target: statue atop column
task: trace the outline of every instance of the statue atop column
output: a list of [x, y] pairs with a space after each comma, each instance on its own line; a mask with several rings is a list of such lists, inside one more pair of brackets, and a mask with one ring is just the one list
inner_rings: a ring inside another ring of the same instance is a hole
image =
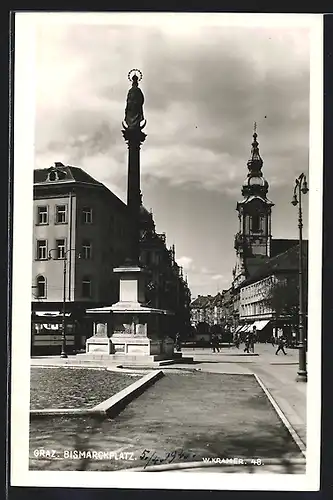
[[[123, 123], [124, 128], [134, 130], [132, 129], [140, 130], [144, 127], [146, 123], [143, 112], [144, 96], [139, 86], [139, 80], [141, 80], [142, 76], [141, 72], [138, 70], [131, 70], [128, 76], [131, 82], [132, 80], [132, 86], [128, 91], [126, 107], [125, 112], [125, 119]], [[132, 73], [134, 73], [132, 77], [131, 76]]]

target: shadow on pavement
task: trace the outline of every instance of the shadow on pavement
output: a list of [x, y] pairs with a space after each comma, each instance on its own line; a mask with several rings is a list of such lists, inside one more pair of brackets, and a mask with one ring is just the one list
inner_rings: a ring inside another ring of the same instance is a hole
[[[211, 434], [207, 439], [207, 434], [198, 436], [194, 439], [187, 440], [184, 447], [186, 449], [206, 449], [206, 454], [198, 457], [199, 460], [205, 457], [235, 458], [235, 450], [237, 450], [237, 458], [243, 458], [248, 460], [255, 459], [260, 459], [265, 465], [265, 459], [267, 459], [267, 466], [270, 465], [270, 459], [274, 459], [282, 469], [281, 473], [291, 474], [300, 472], [300, 462], [304, 457], [300, 450], [282, 423], [279, 425], [260, 425], [256, 432], [250, 432], [247, 428], [245, 433], [228, 432], [227, 436], [221, 440], [221, 433]], [[250, 473], [255, 471], [259, 466], [249, 464], [244, 467], [244, 472]]]
[[[74, 449], [78, 451], [85, 451], [90, 449], [89, 443], [94, 435], [100, 433], [100, 423], [103, 418], [95, 418], [90, 420], [91, 424], [92, 424], [89, 428], [89, 433], [87, 433], [87, 425], [85, 421], [80, 419], [77, 425], [75, 434]], [[89, 465], [92, 460], [91, 458], [84, 457], [79, 460], [77, 466], [74, 470], [83, 471], [88, 470]]]

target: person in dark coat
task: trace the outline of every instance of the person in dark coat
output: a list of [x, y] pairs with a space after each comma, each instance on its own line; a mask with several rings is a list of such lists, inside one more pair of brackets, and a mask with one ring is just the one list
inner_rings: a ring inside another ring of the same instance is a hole
[[278, 347], [275, 354], [277, 355], [278, 354], [280, 350], [286, 355], [287, 353], [285, 351], [286, 340], [284, 336], [282, 335], [278, 340]]
[[236, 333], [234, 337], [234, 344], [237, 348], [238, 349], [239, 349], [240, 343], [240, 334], [238, 334]]
[[250, 335], [250, 345], [252, 353], [254, 353], [254, 348], [257, 337], [257, 331], [255, 326], [254, 325], [253, 330]]
[[245, 338], [245, 345], [244, 352], [245, 352], [249, 353], [250, 351], [249, 352], [250, 344], [250, 336], [248, 333]]
[[177, 352], [181, 351], [181, 341], [179, 331], [176, 335], [175, 342], [175, 346]]

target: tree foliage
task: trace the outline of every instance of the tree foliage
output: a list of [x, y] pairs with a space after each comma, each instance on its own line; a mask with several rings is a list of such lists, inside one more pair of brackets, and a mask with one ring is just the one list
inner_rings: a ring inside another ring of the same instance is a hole
[[[267, 286], [266, 295], [264, 300], [266, 305], [275, 313], [277, 317], [284, 317], [286, 316], [297, 319], [299, 310], [299, 284], [297, 275], [291, 275], [278, 280], [272, 281], [270, 285]], [[304, 304], [305, 310], [306, 308], [307, 302], [305, 299]], [[303, 293], [306, 297], [306, 288]]]

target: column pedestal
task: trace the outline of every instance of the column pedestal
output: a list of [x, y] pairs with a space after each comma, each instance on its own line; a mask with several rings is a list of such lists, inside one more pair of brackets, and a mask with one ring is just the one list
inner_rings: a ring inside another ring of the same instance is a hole
[[174, 359], [174, 341], [168, 334], [165, 327], [166, 321], [166, 316], [172, 314], [168, 311], [149, 307], [144, 304], [145, 284], [145, 271], [137, 266], [126, 266], [113, 269], [120, 275], [120, 300], [112, 306], [87, 310], [88, 314], [96, 314], [95, 329], [94, 335], [86, 341], [86, 353], [97, 359], [104, 359], [125, 363], [150, 364], [151, 362]]

